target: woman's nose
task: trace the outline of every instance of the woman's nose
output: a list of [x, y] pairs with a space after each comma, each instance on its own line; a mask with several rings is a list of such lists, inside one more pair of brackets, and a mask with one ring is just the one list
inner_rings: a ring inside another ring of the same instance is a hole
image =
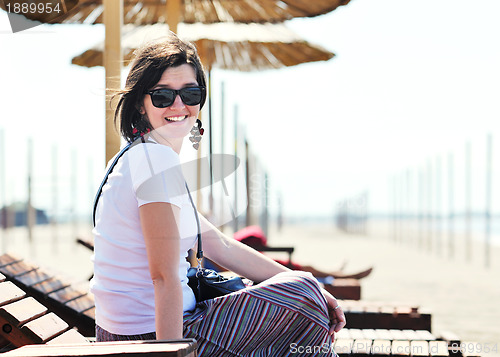
[[175, 99], [172, 105], [171, 104], [171, 109], [180, 109], [185, 107], [185, 105], [182, 100], [180, 96], [181, 95], [176, 95]]

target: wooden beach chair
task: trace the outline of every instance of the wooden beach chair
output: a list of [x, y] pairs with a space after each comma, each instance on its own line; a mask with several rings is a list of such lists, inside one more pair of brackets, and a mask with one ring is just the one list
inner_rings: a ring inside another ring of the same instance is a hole
[[49, 311], [47, 308], [10, 281], [7, 281], [5, 276], [0, 273], [0, 347], [1, 351], [6, 351], [29, 344], [62, 343], [90, 343], [87, 339], [69, 325], [53, 312]]
[[17, 256], [10, 254], [5, 254], [0, 257], [0, 272], [11, 282], [53, 312], [67, 323], [71, 327], [75, 327], [83, 335], [89, 337], [95, 336], [95, 307], [93, 295], [88, 294], [85, 288], [78, 287], [66, 280], [56, 276], [50, 272]]
[[106, 357], [137, 357], [141, 356], [148, 357], [196, 357], [197, 342], [193, 339], [180, 339], [178, 340], [131, 341], [121, 342], [102, 342], [87, 344], [65, 344], [35, 345], [25, 346], [0, 355], [8, 357], [63, 357], [90, 356], [95, 357], [99, 356]]
[[[334, 343], [334, 349], [339, 356], [343, 357], [386, 356], [423, 356], [447, 357], [449, 356], [464, 357], [466, 356], [456, 349], [456, 339], [448, 340], [443, 336], [436, 336], [425, 330], [397, 329], [351, 329], [345, 328], [336, 334], [336, 339]], [[480, 354], [473, 352], [472, 355], [478, 357]]]
[[401, 329], [422, 330], [431, 331], [431, 313], [423, 311], [417, 306], [391, 303], [376, 302], [372, 302], [360, 300], [343, 300], [339, 302], [345, 314], [348, 328], [367, 329]]

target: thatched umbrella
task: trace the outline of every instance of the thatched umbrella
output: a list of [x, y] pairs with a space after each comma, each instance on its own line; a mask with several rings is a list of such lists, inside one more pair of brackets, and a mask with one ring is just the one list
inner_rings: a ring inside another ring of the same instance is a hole
[[[316, 45], [310, 43], [302, 39], [283, 24], [244, 24], [218, 23], [209, 25], [199, 24], [179, 24], [178, 35], [185, 40], [195, 43], [200, 53], [204, 66], [209, 69], [216, 68], [243, 71], [265, 70], [297, 65], [303, 63], [330, 60], [334, 54]], [[145, 42], [165, 35], [168, 31], [168, 26], [163, 24], [141, 26], [125, 25], [123, 29], [122, 45], [124, 65], [128, 65], [133, 56], [133, 52]], [[104, 43], [102, 42], [92, 48], [73, 58], [72, 63], [81, 66], [89, 67], [102, 66], [103, 62]]]
[[[350, 0], [194, 0], [61, 0], [59, 13], [42, 11], [20, 13], [27, 18], [45, 23], [84, 23], [89, 24], [104, 23], [106, 27], [104, 65], [106, 73], [106, 89], [119, 89], [121, 72], [118, 64], [122, 62], [121, 52], [121, 31], [122, 23], [131, 23], [137, 25], [152, 24], [162, 22], [167, 23], [172, 31], [177, 33], [177, 27], [179, 23], [204, 23], [233, 22], [248, 23], [281, 22], [297, 17], [313, 17], [333, 11], [340, 6], [348, 4]], [[113, 112], [109, 99], [106, 104], [106, 162], [119, 150], [119, 138], [113, 127]], [[16, 0], [2, 0], [0, 4], [1, 9], [6, 10], [6, 4], [13, 6]]]
[[[174, 23], [202, 23], [206, 24], [224, 22], [249, 23], [275, 23], [300, 17], [312, 17], [328, 13], [343, 5], [347, 4], [350, 0], [234, 0], [123, 0], [123, 7], [124, 23], [139, 25], [162, 23], [169, 23], [171, 31], [177, 32]], [[62, 0], [58, 11], [29, 11], [23, 14], [27, 19], [48, 23], [82, 23], [95, 24], [104, 22], [104, 7], [103, 0]], [[5, 5], [0, 1], [0, 7], [6, 10], [6, 4], [15, 3], [15, 0], [4, 0]]]

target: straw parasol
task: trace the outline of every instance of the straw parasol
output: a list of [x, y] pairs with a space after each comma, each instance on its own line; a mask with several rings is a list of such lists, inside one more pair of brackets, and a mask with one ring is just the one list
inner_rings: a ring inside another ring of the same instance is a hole
[[[170, 30], [176, 33], [179, 23], [202, 23], [235, 22], [247, 23], [280, 22], [297, 17], [312, 17], [328, 13], [343, 5], [347, 5], [351, 0], [196, 0], [61, 0], [61, 11], [56, 14], [52, 12], [25, 12], [21, 14], [27, 18], [45, 23], [76, 23], [93, 24], [102, 23], [106, 26], [105, 39], [104, 63], [107, 89], [119, 89], [121, 72], [118, 64], [122, 62], [121, 39], [121, 30], [123, 22], [138, 25], [160, 23], [167, 23]], [[113, 127], [113, 111], [110, 103], [107, 99], [106, 108], [106, 162], [117, 152], [119, 146], [119, 138]], [[0, 7], [6, 11], [5, 3], [13, 3], [14, 0], [0, 1]]]
[[[178, 35], [182, 38], [194, 43], [200, 51], [204, 66], [209, 69], [216, 68], [243, 71], [265, 70], [297, 65], [303, 63], [330, 60], [334, 54], [318, 46], [305, 41], [283, 24], [248, 24], [219, 23], [210, 25], [198, 24], [179, 24]], [[128, 65], [135, 50], [147, 41], [160, 37], [168, 32], [168, 26], [163, 24], [141, 26], [125, 25], [123, 29], [122, 45], [124, 64]], [[92, 48], [73, 58], [72, 63], [76, 65], [88, 67], [103, 66], [104, 43], [102, 42]]]
[[[123, 7], [124, 23], [138, 25], [162, 23], [168, 23], [172, 21], [179, 23], [213, 23], [226, 22], [249, 23], [276, 23], [299, 17], [312, 17], [331, 12], [340, 6], [348, 4], [350, 0], [316, 0], [312, 1], [306, 0], [123, 0]], [[80, 23], [95, 24], [104, 22], [104, 9], [103, 0], [62, 0], [59, 12], [46, 12], [30, 11], [22, 14], [28, 19], [47, 23]], [[6, 10], [6, 5], [0, 2], [0, 7]], [[175, 27], [171, 26], [172, 31], [176, 32]], [[5, 4], [13, 1], [4, 0]]]

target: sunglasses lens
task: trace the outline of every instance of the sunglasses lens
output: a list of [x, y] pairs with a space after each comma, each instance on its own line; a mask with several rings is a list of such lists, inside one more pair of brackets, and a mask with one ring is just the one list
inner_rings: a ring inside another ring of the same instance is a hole
[[151, 96], [152, 104], [156, 107], [161, 108], [165, 108], [173, 104], [176, 95], [174, 91], [167, 89], [162, 89], [151, 92]]
[[189, 87], [181, 89], [180, 94], [182, 101], [187, 105], [191, 106], [200, 104], [203, 96], [201, 88], [197, 87]]

